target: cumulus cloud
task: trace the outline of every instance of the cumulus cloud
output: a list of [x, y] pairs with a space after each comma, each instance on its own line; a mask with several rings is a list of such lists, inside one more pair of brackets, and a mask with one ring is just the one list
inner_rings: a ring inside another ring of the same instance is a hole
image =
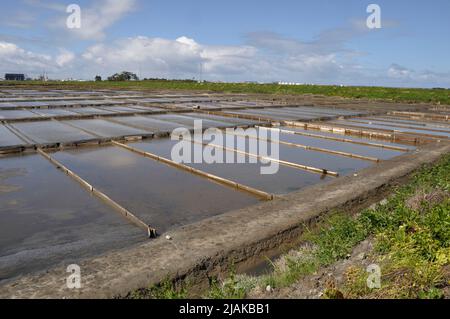
[[150, 77], [187, 78], [198, 77], [202, 74], [206, 78], [212, 80], [240, 81], [245, 80], [276, 81], [282, 79], [313, 82], [322, 80], [344, 68], [338, 61], [335, 54], [301, 50], [285, 50], [282, 55], [267, 54], [265, 47], [259, 47], [249, 44], [233, 46], [204, 45], [184, 36], [174, 40], [158, 38], [152, 38], [140, 36], [117, 41], [112, 44], [97, 44], [89, 47], [82, 56], [87, 63], [94, 64], [96, 71], [106, 67], [116, 70], [127, 69], [142, 72], [143, 76]]
[[[11, 42], [0, 42], [0, 69], [10, 72], [23, 72], [31, 75], [38, 74], [45, 70], [54, 78], [76, 78], [91, 79], [98, 74], [105, 77], [124, 70], [135, 72], [144, 77], [177, 78], [181, 79], [192, 78], [221, 81], [247, 81], [251, 80], [264, 82], [283, 81], [321, 84], [374, 85], [409, 86], [450, 86], [450, 72], [416, 71], [395, 63], [384, 69], [368, 69], [357, 63], [357, 53], [347, 51], [343, 45], [338, 51], [317, 42], [312, 46], [293, 39], [288, 39], [272, 34], [266, 42], [260, 37], [241, 45], [206, 45], [184, 36], [174, 39], [154, 38], [142, 36], [120, 39], [111, 43], [101, 42], [90, 46], [79, 55], [61, 48], [53, 55], [35, 53], [24, 49]], [[278, 47], [277, 42], [282, 44], [283, 48]]]
[[[86, 8], [82, 7], [81, 16], [81, 29], [70, 29], [70, 32], [74, 34], [81, 39], [86, 40], [97, 40], [102, 39], [105, 35], [105, 30], [121, 19], [127, 14], [133, 11], [136, 6], [136, 0], [96, 0], [90, 7]], [[66, 21], [60, 21], [65, 24]]]
[[51, 56], [43, 54], [39, 54], [28, 51], [25, 50], [12, 43], [4, 42], [0, 42], [0, 68], [3, 70], [14, 70], [16, 69], [24, 71], [39, 68], [41, 69], [47, 66], [52, 64], [52, 60]]
[[75, 55], [71, 52], [66, 50], [60, 50], [60, 54], [56, 56], [52, 56], [47, 54], [41, 54], [26, 50], [12, 43], [0, 41], [0, 69], [6, 72], [20, 72], [32, 75], [42, 73], [43, 70], [56, 73], [61, 72], [62, 68], [66, 66], [75, 59]]
[[247, 64], [257, 56], [256, 48], [245, 46], [213, 46], [201, 45], [194, 40], [183, 36], [175, 40], [139, 36], [120, 40], [115, 42], [111, 45], [99, 44], [89, 47], [82, 57], [88, 62], [95, 64], [99, 68], [107, 66], [111, 69], [125, 69], [134, 70], [141, 69], [145, 76], [152, 77], [196, 77], [199, 73], [204, 72], [212, 76], [221, 76], [239, 73], [240, 75], [247, 70]]
[[75, 54], [67, 50], [61, 48], [60, 53], [56, 58], [55, 60], [56, 64], [60, 67], [63, 67], [69, 64], [73, 61], [75, 60]]
[[427, 83], [431, 86], [441, 86], [450, 87], [450, 72], [435, 72], [427, 70], [422, 71], [418, 71], [393, 63], [389, 68], [387, 72], [388, 77], [392, 79], [397, 80], [401, 83], [409, 83], [414, 84]]
[[[31, 7], [30, 12], [41, 12], [40, 9], [44, 9], [47, 16], [41, 18], [48, 21], [44, 24], [52, 33], [53, 38], [58, 37], [58, 41], [64, 40], [68, 35], [80, 40], [99, 40], [103, 39], [108, 28], [112, 26], [123, 18], [129, 13], [135, 10], [137, 5], [137, 0], [92, 0], [89, 5], [81, 5], [81, 28], [77, 28], [71, 29], [67, 28], [67, 19], [70, 13], [66, 12], [68, 7], [67, 4], [54, 1], [36, 0], [23, 0], [25, 4]], [[20, 23], [18, 17], [14, 19]]]

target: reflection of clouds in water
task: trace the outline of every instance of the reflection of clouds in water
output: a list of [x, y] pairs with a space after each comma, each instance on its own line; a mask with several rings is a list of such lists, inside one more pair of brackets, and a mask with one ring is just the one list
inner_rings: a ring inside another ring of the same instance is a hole
[[122, 155], [116, 154], [118, 155], [113, 155], [107, 158], [107, 160], [106, 161], [103, 157], [102, 165], [103, 165], [110, 168], [122, 168], [135, 166], [137, 160], [138, 159], [133, 156], [128, 156]]
[[40, 214], [45, 215], [53, 219], [53, 221], [67, 221], [76, 218], [77, 214], [78, 213], [74, 210], [70, 210], [64, 209], [66, 210], [52, 209], [43, 209], [40, 213]]
[[[0, 184], [0, 194], [3, 193], [7, 193], [16, 192], [20, 190], [21, 188], [17, 186], [12, 185], [8, 185]], [[1, 184], [1, 180], [0, 182]]]
[[11, 169], [0, 169], [0, 194], [3, 193], [7, 193], [19, 191], [22, 187], [15, 185], [5, 183], [5, 181], [11, 178], [22, 176], [23, 176], [27, 174], [27, 170], [24, 168], [20, 168], [16, 169], [15, 168]]
[[[75, 151], [71, 152], [63, 152], [59, 154], [64, 157], [62, 157], [62, 161], [64, 164], [64, 160], [69, 154], [76, 162], [81, 161], [85, 164], [88, 165], [93, 162], [97, 163], [103, 167], [114, 169], [121, 168], [129, 167], [133, 167], [136, 163], [138, 159], [131, 153], [123, 153], [122, 149], [108, 148], [103, 149], [87, 150], [84, 152]], [[58, 158], [58, 155], [55, 156]]]

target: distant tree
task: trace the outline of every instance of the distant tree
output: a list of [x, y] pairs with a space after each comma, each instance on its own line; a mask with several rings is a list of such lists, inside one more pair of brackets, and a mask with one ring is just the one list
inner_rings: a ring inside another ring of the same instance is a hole
[[126, 71], [122, 71], [124, 72], [114, 74], [107, 79], [110, 81], [138, 81], [139, 79], [137, 75], [131, 72]]
[[95, 77], [95, 81], [98, 82], [102, 81], [102, 77], [98, 75]]

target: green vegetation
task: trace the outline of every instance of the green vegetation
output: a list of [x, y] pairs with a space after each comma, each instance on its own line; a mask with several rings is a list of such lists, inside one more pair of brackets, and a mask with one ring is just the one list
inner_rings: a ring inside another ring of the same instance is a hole
[[446, 89], [387, 88], [381, 87], [361, 87], [306, 85], [292, 86], [273, 84], [239, 83], [218, 83], [206, 82], [200, 83], [190, 80], [157, 80], [137, 81], [122, 81], [114, 82], [110, 81], [96, 82], [42, 82], [38, 81], [14, 82], [0, 82], [0, 87], [6, 85], [25, 86], [29, 87], [38, 86], [55, 88], [96, 89], [104, 89], [108, 88], [117, 89], [148, 90], [167, 90], [206, 91], [230, 93], [284, 94], [312, 94], [350, 98], [362, 98], [374, 100], [385, 100], [408, 103], [409, 102], [420, 102], [450, 105], [450, 90]]
[[[410, 183], [394, 190], [393, 195], [385, 202], [372, 209], [365, 210], [354, 217], [339, 213], [325, 218], [311, 231], [304, 235], [302, 239], [304, 243], [298, 250], [293, 250], [272, 264], [273, 272], [259, 277], [231, 274], [224, 282], [213, 281], [209, 291], [205, 294], [206, 298], [226, 299], [231, 298], [244, 299], [251, 291], [281, 288], [290, 286], [306, 276], [349, 256], [357, 244], [370, 237], [374, 244], [374, 251], [368, 252], [370, 261], [379, 265], [382, 270], [381, 289], [368, 289], [367, 284], [368, 274], [363, 266], [351, 266], [346, 272], [346, 280], [342, 287], [328, 287], [324, 292], [324, 298], [443, 298], [444, 288], [449, 285], [450, 245], [450, 155], [446, 155], [437, 165], [427, 166], [414, 175]], [[150, 289], [150, 297], [181, 297], [186, 295], [186, 290], [177, 288], [167, 283], [159, 287]]]
[[187, 298], [186, 282], [179, 286], [173, 283], [170, 279], [166, 279], [166, 280], [159, 284], [148, 289], [144, 289], [132, 292], [128, 297], [128, 299], [157, 299], [170, 300], [175, 299], [175, 300], [179, 299], [183, 299]]
[[[108, 81], [131, 81], [138, 81], [139, 79], [136, 74], [126, 71], [124, 71], [120, 73], [117, 73], [109, 77], [108, 76]], [[98, 82], [97, 80], [96, 82]]]

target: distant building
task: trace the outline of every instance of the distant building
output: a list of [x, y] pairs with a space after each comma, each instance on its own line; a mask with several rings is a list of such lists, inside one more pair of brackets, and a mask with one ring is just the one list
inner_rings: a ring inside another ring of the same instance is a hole
[[23, 74], [5, 74], [5, 80], [8, 81], [25, 81], [25, 75]]

